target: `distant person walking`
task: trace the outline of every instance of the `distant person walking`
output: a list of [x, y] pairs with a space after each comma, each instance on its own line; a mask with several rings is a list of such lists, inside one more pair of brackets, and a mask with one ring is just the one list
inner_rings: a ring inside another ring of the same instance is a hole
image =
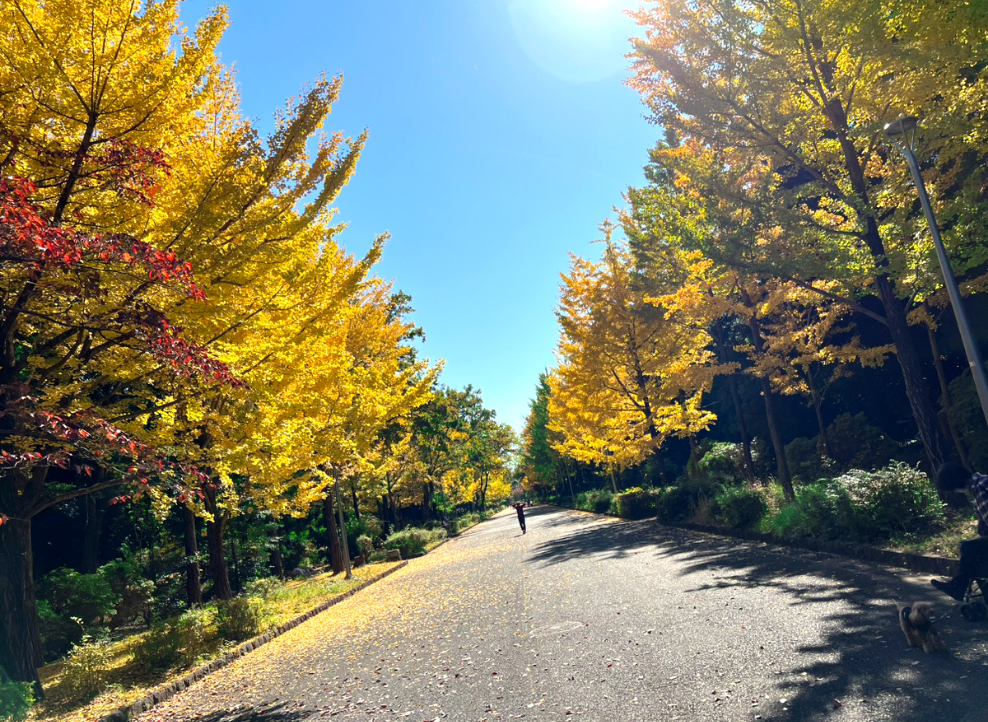
[[524, 512], [525, 502], [519, 502], [512, 505], [515, 510], [517, 514], [520, 527], [524, 535], [526, 532], [526, 525]]

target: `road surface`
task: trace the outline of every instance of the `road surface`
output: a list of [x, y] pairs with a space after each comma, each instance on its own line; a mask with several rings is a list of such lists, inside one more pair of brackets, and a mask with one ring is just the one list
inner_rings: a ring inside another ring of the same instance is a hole
[[[808, 721], [985, 722], [988, 718], [988, 625], [967, 624], [922, 577], [823, 554], [742, 542], [659, 526], [653, 522], [632, 522], [538, 506], [528, 511], [528, 534], [521, 535], [513, 509], [495, 517], [209, 677], [142, 716], [142, 722], [205, 720], [209, 722], [293, 722], [297, 720], [526, 721]], [[949, 655], [930, 655], [908, 648], [898, 626], [893, 600], [914, 601], [937, 601], [938, 625], [950, 649]]]

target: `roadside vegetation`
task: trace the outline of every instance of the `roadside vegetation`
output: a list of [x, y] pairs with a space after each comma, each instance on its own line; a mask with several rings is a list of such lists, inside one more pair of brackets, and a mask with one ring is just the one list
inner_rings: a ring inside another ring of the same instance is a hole
[[80, 616], [75, 623], [85, 630], [82, 636], [59, 661], [41, 668], [39, 672], [46, 690], [46, 699], [31, 710], [27, 718], [34, 720], [94, 720], [136, 700], [158, 687], [180, 677], [190, 670], [225, 654], [242, 642], [279, 626], [367, 580], [376, 578], [395, 566], [398, 562], [377, 562], [358, 569], [350, 580], [326, 571], [313, 572], [311, 577], [287, 581], [271, 578], [258, 579], [251, 583], [242, 595], [228, 601], [216, 601], [155, 622], [147, 627], [133, 623], [113, 629], [100, 625], [110, 622], [113, 608], [93, 606], [82, 609], [84, 594], [76, 597], [71, 611], [94, 614], [85, 625]]
[[[781, 485], [769, 476], [765, 483], [749, 483], [744, 477], [738, 446], [725, 443], [714, 444], [701, 459], [696, 477], [684, 477], [669, 487], [632, 487], [615, 493], [610, 488], [581, 491], [573, 501], [564, 494], [553, 499], [564, 506], [633, 519], [655, 518], [661, 522], [672, 524], [688, 522], [734, 529], [752, 529], [784, 536], [800, 536], [865, 543], [890, 549], [956, 557], [958, 541], [978, 535], [973, 509], [960, 503], [956, 509], [941, 501], [926, 474], [899, 460], [871, 470], [849, 469], [841, 473], [796, 479], [794, 500], [788, 501]], [[823, 467], [835, 465], [823, 463], [817, 468], [818, 474]]]

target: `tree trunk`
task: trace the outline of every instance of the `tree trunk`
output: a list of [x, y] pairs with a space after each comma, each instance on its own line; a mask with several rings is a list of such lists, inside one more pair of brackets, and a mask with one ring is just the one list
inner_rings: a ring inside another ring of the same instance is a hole
[[271, 550], [271, 560], [274, 573], [279, 579], [284, 580], [285, 578], [285, 573], [283, 559], [280, 547], [280, 541], [275, 541], [272, 549]]
[[342, 538], [341, 549], [343, 557], [345, 574], [345, 579], [351, 579], [352, 575], [351, 564], [342, 505], [342, 497], [340, 491], [340, 483], [337, 479], [336, 488], [336, 493], [337, 509], [339, 517], [339, 526]]
[[224, 550], [224, 542], [225, 520], [222, 513], [217, 508], [215, 487], [206, 483], [203, 487], [205, 509], [211, 514], [213, 520], [207, 520], [206, 527], [210, 572], [213, 584], [213, 593], [215, 597], [224, 600], [232, 599], [233, 593], [229, 579]]
[[941, 392], [941, 406], [942, 410], [939, 416], [944, 434], [952, 439], [961, 464], [969, 471], [974, 471], [966, 454], [966, 450], [951, 416], [952, 401], [939, 347], [935, 332], [929, 325], [924, 324], [926, 328], [939, 384]]
[[359, 522], [360, 515], [358, 499], [355, 480], [351, 479], [350, 487], [352, 498], [352, 503], [354, 511], [354, 516]]
[[762, 392], [764, 399], [766, 411], [766, 419], [777, 463], [777, 472], [787, 500], [793, 501], [795, 497], [789, 470], [785, 455], [785, 450], [774, 407], [774, 399], [769, 379], [761, 379]]
[[699, 477], [699, 451], [695, 435], [691, 433], [688, 437], [690, 448], [690, 456], [689, 460], [690, 472], [691, 477], [695, 479]]
[[[933, 473], [942, 465], [944, 459], [942, 438], [934, 406], [925, 380], [919, 355], [911, 338], [904, 303], [897, 297], [894, 284], [887, 272], [889, 266], [888, 257], [880, 232], [877, 219], [871, 214], [863, 218], [865, 228], [864, 241], [875, 261], [877, 271], [874, 277], [874, 286], [883, 305], [887, 327], [896, 350], [896, 357], [903, 375], [906, 393], [917, 427], [918, 432]], [[851, 140], [846, 112], [839, 98], [832, 98], [824, 108], [840, 143], [851, 186], [864, 208], [870, 207], [868, 184], [858, 151]]]
[[818, 452], [832, 459], [833, 455], [822, 412], [822, 400], [816, 387], [813, 377], [812, 369], [807, 369], [806, 374], [817, 421], [818, 422], [819, 436]]
[[757, 480], [751, 446], [751, 439], [748, 431], [742, 404], [736, 378], [733, 374], [728, 376], [728, 384], [733, 403], [735, 410], [743, 452], [743, 470], [749, 482], [753, 483]]
[[98, 567], [99, 546], [105, 515], [110, 505], [111, 494], [107, 490], [84, 496], [83, 501], [86, 512], [86, 520], [82, 543], [82, 557], [80, 567], [81, 572], [85, 574], [91, 574], [96, 572]]
[[[753, 484], [757, 480], [751, 447], [751, 441], [746, 422], [736, 376], [732, 373], [727, 376], [727, 382], [735, 411], [743, 452], [743, 470], [748, 481]], [[723, 334], [722, 324], [719, 320], [712, 327], [718, 359], [723, 366], [730, 362], [727, 356]]]
[[327, 530], [328, 546], [331, 566], [334, 574], [342, 572], [344, 568], [343, 558], [334, 511], [332, 497], [334, 490], [328, 489], [323, 500], [323, 510], [324, 524]]
[[917, 429], [933, 473], [943, 464], [944, 458], [942, 439], [937, 418], [926, 383], [918, 354], [910, 336], [905, 311], [901, 302], [896, 296], [891, 282], [887, 276], [882, 275], [877, 278], [875, 284], [882, 300], [889, 329], [905, 384], [906, 393], [917, 425]]
[[190, 607], [200, 606], [203, 604], [200, 569], [198, 559], [198, 547], [196, 531], [196, 517], [190, 508], [183, 504], [184, 538], [186, 561], [186, 587], [187, 599]]
[[427, 524], [430, 518], [430, 509], [432, 504], [434, 489], [432, 482], [428, 481], [423, 484], [423, 492], [422, 515], [423, 527]]
[[[760, 380], [766, 411], [766, 419], [777, 463], [777, 474], [787, 500], [793, 501], [795, 497], [790, 474], [785, 456], [785, 450], [774, 406], [774, 398], [769, 379], [764, 377]], [[760, 333], [760, 326], [755, 315], [754, 305], [746, 291], [742, 288], [741, 295], [743, 303], [750, 311], [748, 322], [749, 329], [755, 353], [760, 357], [763, 347], [763, 340]]]
[[229, 541], [229, 545], [231, 560], [230, 568], [231, 574], [231, 589], [238, 594], [242, 592], [243, 588], [239, 559], [237, 553], [237, 534], [233, 533]]
[[0, 509], [9, 517], [0, 527], [0, 664], [13, 680], [34, 683], [35, 697], [43, 698], [43, 690], [36, 670], [43, 664], [42, 648], [33, 576], [33, 557], [31, 537], [31, 519], [18, 516], [28, 508], [27, 500], [17, 497], [14, 482], [8, 478], [0, 478]]

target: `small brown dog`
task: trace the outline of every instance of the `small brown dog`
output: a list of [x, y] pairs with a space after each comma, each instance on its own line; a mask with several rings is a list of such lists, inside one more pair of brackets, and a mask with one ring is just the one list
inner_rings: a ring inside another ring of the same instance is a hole
[[922, 647], [925, 652], [942, 651], [946, 649], [946, 645], [933, 623], [931, 605], [924, 602], [918, 602], [909, 606], [897, 605], [900, 626], [910, 647]]

